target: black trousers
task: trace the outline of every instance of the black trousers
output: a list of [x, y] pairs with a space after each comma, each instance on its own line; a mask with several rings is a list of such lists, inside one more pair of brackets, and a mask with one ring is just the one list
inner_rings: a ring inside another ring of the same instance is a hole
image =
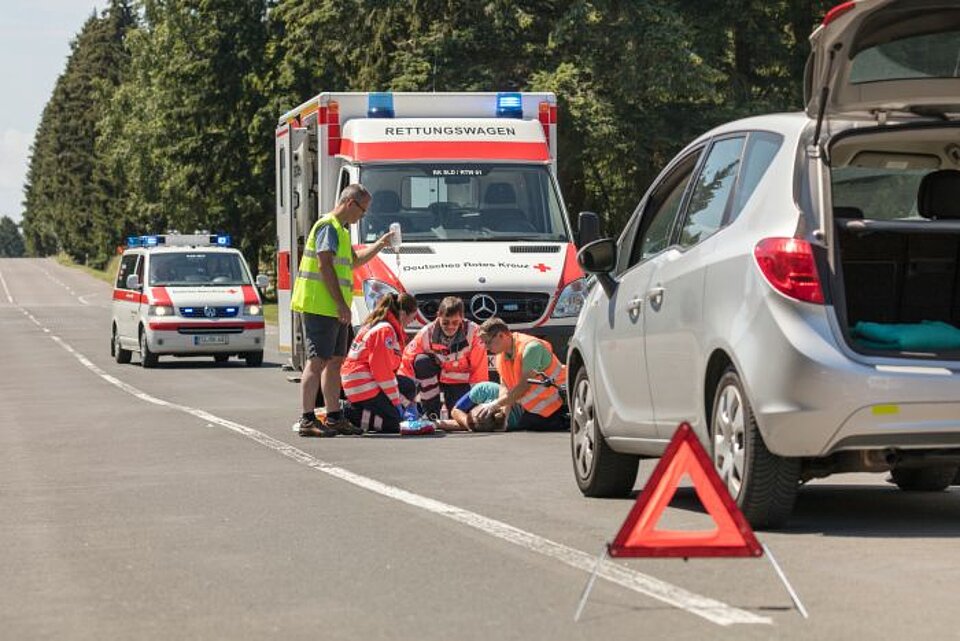
[[[350, 403], [345, 406], [344, 411], [346, 417], [354, 424], [370, 432], [391, 433], [399, 433], [400, 419], [396, 408], [384, 392], [380, 391], [377, 396], [370, 399]], [[397, 377], [400, 394], [408, 400], [414, 399], [416, 395], [416, 383], [408, 377], [398, 375]]]
[[546, 417], [526, 411], [523, 411], [516, 427], [511, 428], [517, 430], [546, 431], [563, 431], [569, 429], [569, 416], [564, 407], [562, 407], [553, 414]]
[[414, 371], [420, 394], [420, 403], [423, 413], [427, 416], [439, 416], [441, 411], [441, 392], [448, 410], [451, 411], [458, 400], [470, 391], [470, 383], [458, 384], [447, 384], [438, 382], [441, 369], [439, 364], [431, 355], [421, 354], [414, 359]]

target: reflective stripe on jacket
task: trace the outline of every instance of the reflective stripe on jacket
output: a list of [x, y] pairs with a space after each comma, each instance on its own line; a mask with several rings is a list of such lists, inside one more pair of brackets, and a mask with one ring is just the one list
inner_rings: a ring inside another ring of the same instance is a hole
[[421, 329], [405, 348], [400, 373], [414, 379], [414, 361], [419, 354], [427, 354], [435, 356], [441, 368], [439, 380], [443, 384], [471, 384], [487, 381], [489, 378], [486, 348], [480, 339], [478, 324], [464, 318], [462, 330], [465, 337], [464, 341], [447, 347], [441, 341], [441, 328], [437, 320], [430, 322]]
[[336, 300], [328, 290], [321, 276], [316, 244], [317, 233], [323, 225], [331, 225], [337, 233], [338, 242], [336, 255], [333, 260], [333, 265], [343, 298], [347, 306], [351, 305], [353, 294], [353, 254], [348, 230], [343, 227], [338, 219], [330, 213], [319, 219], [311, 229], [307, 238], [299, 266], [299, 270], [294, 286], [291, 301], [291, 310], [325, 316], [338, 317], [338, 310]]
[[[549, 343], [539, 338], [513, 331], [513, 360], [508, 360], [505, 356], [506, 352], [498, 354], [496, 358], [496, 366], [503, 385], [510, 391], [531, 376], [541, 374], [551, 380], [557, 385], [565, 384], [567, 371], [554, 354]], [[527, 390], [518, 402], [525, 411], [545, 417], [550, 416], [561, 408], [562, 400], [559, 389], [555, 386], [547, 385], [530, 384]], [[551, 354], [551, 362], [545, 370], [525, 373], [523, 369], [523, 353], [526, 346], [533, 341], [541, 343]]]
[[372, 326], [364, 325], [359, 331], [341, 367], [342, 388], [349, 401], [356, 402], [374, 398], [382, 391], [394, 405], [402, 404], [395, 372], [400, 365], [403, 347], [403, 332], [396, 318], [389, 314], [386, 319]]

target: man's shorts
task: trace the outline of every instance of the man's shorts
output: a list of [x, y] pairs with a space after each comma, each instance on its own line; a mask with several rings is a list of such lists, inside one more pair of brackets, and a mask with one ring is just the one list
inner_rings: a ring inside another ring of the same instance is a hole
[[332, 357], [342, 357], [346, 356], [353, 338], [353, 329], [351, 325], [341, 323], [338, 318], [307, 313], [303, 313], [304, 341], [305, 352], [308, 359], [313, 358], [328, 359]]

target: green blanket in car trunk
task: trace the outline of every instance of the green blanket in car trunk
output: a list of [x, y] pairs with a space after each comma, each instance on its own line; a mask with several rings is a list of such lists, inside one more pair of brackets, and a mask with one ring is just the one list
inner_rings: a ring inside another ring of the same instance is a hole
[[859, 321], [851, 330], [851, 336], [867, 348], [882, 350], [917, 351], [929, 352], [960, 349], [960, 329], [942, 321], [923, 321], [919, 323], [903, 324], [891, 324]]

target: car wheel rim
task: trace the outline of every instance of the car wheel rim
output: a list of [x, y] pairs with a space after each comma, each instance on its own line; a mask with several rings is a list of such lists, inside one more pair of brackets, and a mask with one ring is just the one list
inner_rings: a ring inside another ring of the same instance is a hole
[[591, 387], [588, 379], [582, 379], [578, 385], [574, 397], [573, 428], [573, 454], [575, 465], [578, 475], [582, 478], [586, 478], [591, 474], [595, 448], [596, 428], [594, 401]]
[[735, 385], [728, 385], [722, 390], [717, 404], [713, 423], [714, 427], [713, 441], [714, 463], [721, 478], [734, 498], [738, 497], [744, 480], [745, 457], [745, 428], [743, 396]]
[[120, 353], [120, 343], [118, 334], [114, 331], [113, 340], [113, 347], [114, 351], [112, 355], [116, 355]]

